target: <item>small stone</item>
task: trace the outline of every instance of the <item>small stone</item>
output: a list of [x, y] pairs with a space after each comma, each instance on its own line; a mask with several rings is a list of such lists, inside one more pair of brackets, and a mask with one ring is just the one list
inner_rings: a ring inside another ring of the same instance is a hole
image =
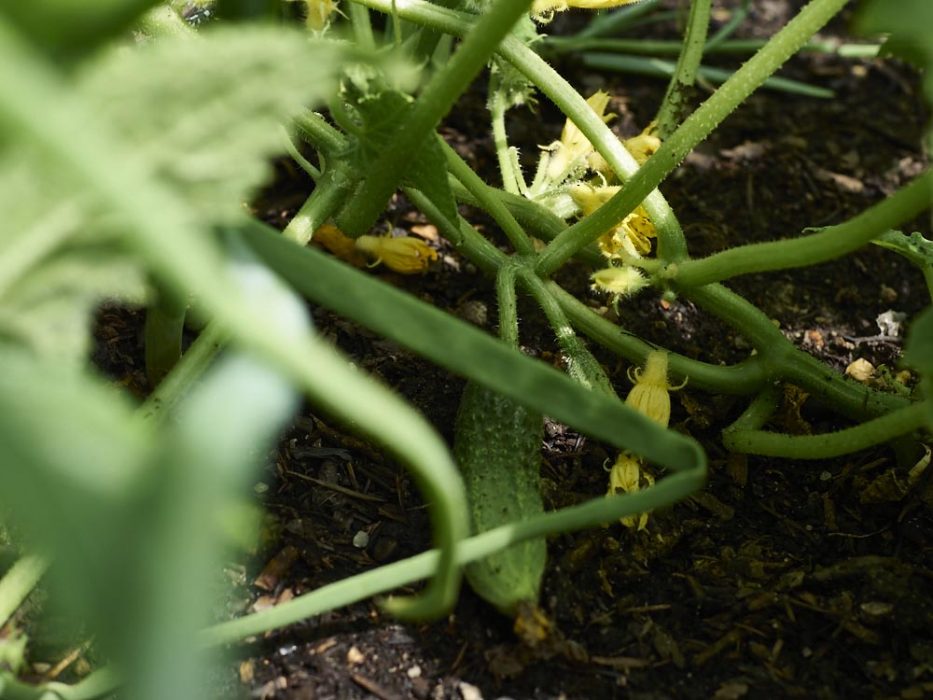
[[359, 549], [364, 549], [369, 545], [370, 538], [368, 533], [360, 529], [353, 537], [352, 542], [353, 546]]
[[869, 362], [863, 358], [859, 358], [848, 365], [845, 371], [845, 374], [862, 383], [866, 383], [871, 380], [874, 373], [874, 366]]
[[483, 697], [479, 689], [474, 685], [464, 682], [460, 682], [458, 687], [462, 700], [483, 700]]
[[420, 677], [422, 673], [422, 671], [419, 665], [414, 665], [407, 670], [407, 676], [412, 679]]
[[349, 665], [353, 666], [361, 664], [365, 659], [364, 654], [355, 646], [351, 646], [347, 652], [346, 659]]

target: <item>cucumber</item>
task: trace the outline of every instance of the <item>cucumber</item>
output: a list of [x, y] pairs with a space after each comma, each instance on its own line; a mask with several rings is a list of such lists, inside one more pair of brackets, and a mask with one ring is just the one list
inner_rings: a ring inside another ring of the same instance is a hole
[[[461, 400], [455, 430], [454, 454], [462, 472], [469, 500], [473, 532], [479, 533], [507, 523], [526, 519], [544, 512], [540, 489], [541, 444], [543, 437], [543, 418], [510, 399], [472, 382], [467, 384]], [[546, 562], [546, 541], [542, 538], [519, 543], [466, 567], [466, 578], [475, 592], [506, 615], [514, 616], [519, 603], [537, 604]]]

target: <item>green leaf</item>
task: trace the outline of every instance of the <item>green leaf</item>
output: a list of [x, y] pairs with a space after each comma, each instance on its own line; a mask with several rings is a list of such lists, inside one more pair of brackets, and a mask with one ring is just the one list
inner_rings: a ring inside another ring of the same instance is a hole
[[933, 102], [933, 4], [928, 0], [866, 0], [861, 7], [855, 21], [855, 29], [861, 34], [880, 34], [889, 33], [890, 37], [884, 45], [885, 52], [901, 57], [914, 63], [926, 71], [924, 86], [928, 101]]
[[65, 363], [82, 363], [90, 348], [89, 318], [102, 300], [142, 306], [146, 297], [146, 286], [140, 269], [128, 255], [113, 247], [103, 246], [84, 246], [63, 250], [42, 262], [38, 267], [9, 288], [0, 299], [0, 336], [16, 340], [38, 355]]
[[157, 4], [159, 0], [95, 0], [91, 2], [76, 2], [72, 0], [44, 0], [40, 2], [5, 2], [0, 5], [0, 13], [6, 14], [13, 24], [48, 55], [70, 61], [86, 54], [101, 43], [127, 29], [147, 9]]
[[[378, 158], [405, 119], [405, 113], [410, 109], [412, 101], [410, 97], [398, 90], [381, 87], [382, 76], [364, 68], [352, 74], [347, 93], [361, 121], [362, 128], [359, 134], [358, 168], [364, 173]], [[441, 146], [432, 133], [420, 144], [417, 154], [401, 179], [402, 185], [410, 185], [422, 191], [438, 204], [445, 215], [455, 220], [457, 213], [456, 205], [447, 176], [447, 162]]]
[[121, 46], [110, 51], [79, 75], [77, 90], [122, 139], [125, 146], [148, 167], [184, 195], [203, 221], [211, 223], [235, 220], [243, 215], [243, 204], [272, 174], [269, 158], [284, 151], [282, 126], [312, 101], [318, 102], [335, 90], [337, 70], [343, 51], [333, 42], [308, 40], [306, 33], [281, 27], [243, 26], [214, 29], [191, 38], [175, 37], [157, 40], [130, 51]]
[[[308, 99], [319, 100], [335, 87], [336, 66], [343, 53], [331, 43], [311, 42], [298, 30], [253, 27], [157, 41], [132, 49], [120, 46], [82, 68], [76, 88], [77, 96], [116, 134], [114, 149], [126, 159], [134, 159], [177, 193], [187, 206], [181, 216], [207, 236], [212, 223], [243, 217], [243, 201], [268, 178], [268, 158], [283, 149], [283, 123], [304, 108]], [[123, 244], [123, 224], [103, 208], [80, 182], [57, 162], [24, 145], [0, 151], [0, 337], [17, 340], [43, 356], [70, 363], [83, 361], [89, 347], [89, 316], [103, 299], [140, 304], [145, 302], [147, 271]], [[13, 134], [3, 134], [5, 142], [14, 143]]]
[[912, 263], [924, 270], [933, 268], [933, 241], [928, 240], [920, 232], [913, 232], [909, 237], [900, 231], [890, 230], [871, 242], [879, 246], [891, 250], [900, 254]]

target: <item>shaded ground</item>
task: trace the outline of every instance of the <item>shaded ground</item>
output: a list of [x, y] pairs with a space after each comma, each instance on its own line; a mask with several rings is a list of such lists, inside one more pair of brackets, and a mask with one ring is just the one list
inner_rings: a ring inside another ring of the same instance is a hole
[[[717, 433], [744, 408], [742, 400], [696, 392], [689, 385], [675, 396], [672, 427], [700, 439], [711, 458], [710, 483], [703, 493], [653, 517], [647, 532], [633, 533], [618, 526], [552, 538], [542, 605], [568, 643], [540, 651], [521, 646], [507, 622], [466, 589], [448, 620], [408, 627], [385, 618], [368, 601], [283, 630], [242, 649], [238, 670], [244, 696], [297, 699], [350, 698], [773, 698], [923, 697], [933, 693], [933, 530], [928, 483], [905, 493], [906, 470], [886, 448], [825, 462], [789, 462], [727, 454]], [[838, 97], [830, 101], [761, 92], [739, 110], [661, 187], [685, 227], [693, 256], [746, 242], [775, 239], [847, 219], [918, 173], [925, 163], [919, 146], [925, 115], [911, 70], [896, 64], [812, 56], [794, 59], [785, 74], [833, 88]], [[408, 475], [377, 451], [351, 437], [348, 430], [305, 411], [282, 441], [264, 485], [276, 536], [245, 575], [244, 609], [260, 608], [429, 547], [428, 518]], [[901, 334], [879, 328], [875, 318], [888, 310], [911, 315], [929, 303], [920, 274], [889, 251], [871, 248], [832, 264], [735, 280], [728, 285], [761, 307], [795, 343], [841, 371], [857, 357], [893, 367], [901, 346]], [[463, 382], [365, 330], [316, 308], [314, 321], [355, 361], [413, 402], [449, 440]], [[655, 343], [706, 361], [735, 362], [750, 350], [741, 337], [683, 300], [665, 304], [647, 295], [621, 309], [620, 324]], [[607, 449], [555, 424], [547, 425], [543, 489], [548, 508], [577, 503], [605, 493]], [[422, 298], [492, 330], [496, 315], [490, 284], [440, 240], [441, 262], [421, 278], [374, 272]], [[650, 119], [664, 89], [660, 81], [624, 76], [591, 77], [565, 66], [584, 93], [601, 86], [612, 94], [619, 134], [633, 136]], [[466, 98], [444, 133], [491, 182], [496, 175], [482, 94]], [[101, 315], [101, 353], [138, 367], [137, 324], [120, 311]], [[538, 115], [515, 113], [509, 131], [527, 155], [559, 134], [563, 118], [545, 104]], [[283, 166], [277, 189], [261, 204], [267, 220], [287, 220], [309, 191], [305, 180]], [[531, 353], [558, 365], [561, 357], [539, 316], [529, 305], [523, 314], [523, 343]], [[810, 402], [786, 412], [782, 429], [822, 431], [839, 425]], [[780, 26], [799, 3], [755, 2], [759, 29]], [[424, 222], [400, 200], [390, 215], [393, 225], [408, 229]], [[629, 390], [623, 364], [603, 354], [620, 394]], [[586, 297], [586, 270], [570, 269], [562, 281]]]

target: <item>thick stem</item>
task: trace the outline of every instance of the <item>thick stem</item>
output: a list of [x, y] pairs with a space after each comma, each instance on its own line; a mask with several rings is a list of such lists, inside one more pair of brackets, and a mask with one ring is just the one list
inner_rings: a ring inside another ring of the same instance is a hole
[[352, 182], [351, 178], [343, 171], [340, 164], [329, 168], [321, 178], [311, 194], [283, 231], [283, 236], [301, 245], [305, 245], [312, 239], [314, 232], [338, 210], [348, 195]]
[[505, 265], [500, 268], [496, 277], [496, 290], [498, 306], [499, 338], [512, 347], [518, 348], [519, 342], [519, 330], [515, 281], [515, 268], [510, 265]]
[[924, 427], [927, 407], [926, 403], [917, 403], [849, 428], [830, 433], [795, 436], [760, 430], [731, 429], [723, 431], [723, 443], [730, 451], [792, 459], [826, 459], [856, 452], [910, 433]]

